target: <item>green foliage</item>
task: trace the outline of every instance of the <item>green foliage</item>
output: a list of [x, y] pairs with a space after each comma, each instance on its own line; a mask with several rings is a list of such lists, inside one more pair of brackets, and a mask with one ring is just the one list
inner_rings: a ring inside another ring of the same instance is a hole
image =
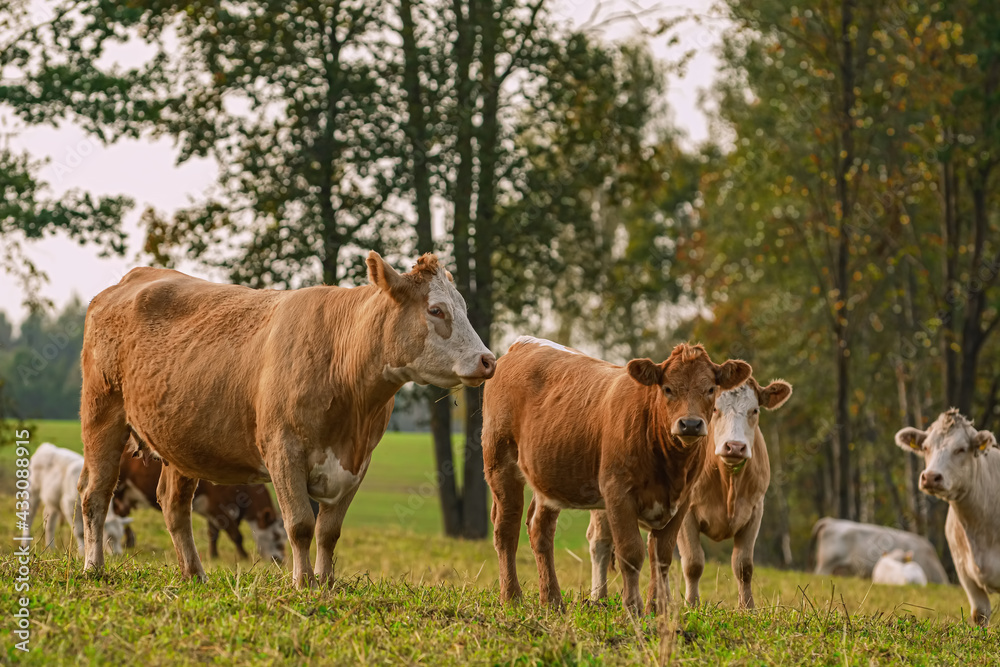
[[[76, 419], [79, 414], [81, 376], [80, 363], [86, 307], [77, 299], [67, 304], [60, 314], [54, 317], [42, 312], [33, 313], [22, 323], [18, 337], [9, 336], [8, 342], [0, 346], [0, 380], [5, 381], [4, 394], [8, 404], [7, 416], [31, 419], [45, 418], [56, 419]], [[5, 319], [0, 319], [0, 338], [3, 334]]]

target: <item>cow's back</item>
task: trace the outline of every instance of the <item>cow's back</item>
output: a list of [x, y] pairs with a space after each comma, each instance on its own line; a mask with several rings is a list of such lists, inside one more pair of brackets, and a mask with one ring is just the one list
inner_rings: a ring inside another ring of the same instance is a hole
[[[496, 374], [486, 385], [484, 399], [484, 432], [499, 440], [508, 440], [516, 444], [518, 463], [530, 480], [539, 469], [558, 469], [565, 479], [596, 479], [604, 430], [609, 427], [608, 420], [622, 417], [621, 408], [629, 403], [626, 391], [634, 384], [622, 368], [584, 354], [543, 344], [517, 343], [498, 360]], [[610, 411], [608, 398], [620, 384], [622, 397], [618, 412]]]
[[[101, 292], [88, 307], [82, 356], [84, 397], [117, 392], [122, 396], [127, 421], [138, 441], [194, 477], [199, 472], [214, 474], [219, 481], [243, 481], [266, 478], [254, 440], [254, 407], [265, 357], [263, 352], [277, 307], [289, 293], [253, 290], [238, 286], [214, 284], [170, 270], [145, 268], [131, 270], [120, 283]], [[203, 447], [205, 441], [219, 442], [217, 450]], [[81, 411], [85, 418], [89, 406], [83, 405]]]

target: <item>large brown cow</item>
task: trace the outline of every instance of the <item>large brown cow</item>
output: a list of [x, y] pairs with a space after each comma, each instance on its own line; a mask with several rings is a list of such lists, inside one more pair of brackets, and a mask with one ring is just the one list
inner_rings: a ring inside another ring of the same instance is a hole
[[[247, 558], [248, 554], [243, 546], [243, 536], [239, 529], [239, 523], [245, 520], [250, 527], [258, 552], [262, 558], [282, 562], [285, 554], [284, 546], [287, 538], [281, 519], [275, 510], [269, 491], [264, 484], [218, 485], [202, 480], [197, 486], [192, 505], [193, 510], [208, 520], [210, 557], [218, 558], [218, 541], [220, 532], [225, 532], [232, 540], [240, 558]], [[147, 455], [134, 456], [126, 449], [121, 460], [119, 482], [114, 494], [114, 511], [121, 516], [128, 516], [135, 507], [144, 505], [160, 510], [156, 495], [162, 464]], [[127, 546], [134, 546], [134, 536], [127, 530]]]
[[553, 540], [557, 517], [562, 509], [606, 509], [615, 550], [622, 565], [625, 608], [638, 612], [642, 603], [637, 581], [644, 558], [639, 522], [651, 530], [648, 546], [653, 573], [648, 604], [653, 608], [657, 585], [666, 586], [666, 576], [693, 482], [705, 457], [702, 445], [718, 391], [740, 385], [752, 374], [748, 363], [733, 360], [717, 366], [701, 346], [678, 345], [667, 360], [658, 365], [648, 359], [634, 359], [623, 368], [544, 340], [521, 337], [498, 363], [496, 376], [485, 389], [483, 447], [486, 476], [493, 493], [494, 542], [499, 557], [501, 598], [506, 601], [521, 597], [515, 562], [525, 482], [535, 491], [528, 518], [529, 537], [539, 571], [542, 601], [558, 607], [562, 601], [553, 561]]
[[970, 603], [973, 624], [986, 626], [991, 614], [989, 594], [1000, 592], [1000, 518], [996, 512], [1000, 502], [1000, 453], [995, 436], [987, 430], [976, 430], [970, 421], [953, 408], [940, 415], [927, 431], [909, 427], [896, 432], [895, 441], [901, 449], [922, 456], [926, 462], [919, 481], [921, 491], [950, 503], [944, 531], [959, 579]]
[[[733, 538], [732, 568], [738, 583], [740, 607], [754, 607], [752, 594], [753, 552], [763, 513], [764, 499], [770, 480], [770, 469], [766, 446], [758, 421], [761, 407], [773, 410], [784, 404], [792, 393], [791, 385], [779, 379], [762, 389], [753, 377], [739, 387], [719, 394], [704, 446], [705, 452], [702, 470], [690, 494], [690, 505], [677, 540], [687, 587], [686, 598], [691, 606], [699, 602], [699, 584], [706, 560], [699, 536], [703, 533], [715, 542]], [[593, 512], [588, 533], [592, 558], [592, 599], [599, 599], [607, 594], [607, 562], [611, 547], [611, 537], [601, 512]]]
[[[191, 503], [199, 478], [226, 485], [272, 481], [292, 546], [293, 582], [300, 587], [333, 582], [333, 556], [345, 513], [365, 474], [373, 450], [386, 429], [396, 392], [407, 382], [478, 386], [493, 375], [495, 360], [468, 321], [465, 303], [434, 255], [424, 255], [409, 274], [399, 274], [374, 251], [366, 258], [370, 285], [353, 288], [320, 286], [284, 292], [210, 283], [171, 270], [143, 268], [130, 271], [119, 284], [102, 291], [88, 307], [82, 355], [81, 421], [86, 463], [80, 481], [86, 532], [86, 572], [102, 570], [101, 523], [118, 477], [120, 456], [130, 435], [166, 462], [157, 493], [184, 575], [201, 579], [206, 577], [191, 534]], [[309, 551], [314, 532], [317, 540], [315, 575], [310, 565]], [[314, 518], [309, 496], [320, 502], [319, 514]]]

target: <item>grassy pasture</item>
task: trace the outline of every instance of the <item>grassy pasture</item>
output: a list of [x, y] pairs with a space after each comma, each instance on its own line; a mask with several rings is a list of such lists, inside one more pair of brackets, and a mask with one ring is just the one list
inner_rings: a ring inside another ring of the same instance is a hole
[[[614, 578], [612, 602], [596, 606], [585, 602], [590, 570], [583, 538], [587, 514], [574, 511], [557, 550], [557, 566], [568, 609], [560, 614], [538, 606], [536, 571], [526, 540], [519, 547], [519, 571], [527, 596], [524, 604], [508, 608], [498, 602], [496, 556], [489, 542], [469, 542], [438, 537], [436, 496], [421, 489], [428, 448], [424, 436], [391, 436], [377, 449], [371, 471], [348, 516], [338, 549], [337, 584], [332, 590], [295, 591], [286, 567], [239, 561], [226, 537], [220, 540], [221, 559], [206, 563], [210, 581], [204, 585], [182, 581], [161, 515], [149, 509], [135, 512], [139, 548], [123, 557], [110, 557], [104, 579], [84, 578], [66, 527], [57, 550], [36, 552], [31, 568], [32, 651], [24, 655], [7, 640], [0, 661], [28, 664], [241, 664], [655, 664], [662, 656], [677, 664], [1000, 665], [997, 620], [986, 630], [971, 628], [962, 618], [969, 613], [964, 593], [958, 586], [876, 587], [860, 579], [823, 577], [758, 567], [754, 577], [758, 611], [736, 612], [736, 587], [727, 563], [709, 562], [702, 582], [705, 607], [691, 610], [675, 604], [665, 619], [630, 619], [620, 608], [620, 580]], [[32, 444], [46, 439], [70, 447], [73, 425], [42, 423]], [[17, 577], [10, 540], [0, 548], [0, 575], [6, 583]], [[14, 498], [7, 491], [0, 495], [0, 509], [13, 529]], [[205, 520], [195, 516], [195, 533], [201, 553], [208, 553]], [[17, 596], [8, 584], [0, 595], [3, 609], [14, 610]], [[676, 565], [670, 572], [674, 592], [684, 588]], [[0, 458], [4, 478], [10, 478], [7, 458]]]

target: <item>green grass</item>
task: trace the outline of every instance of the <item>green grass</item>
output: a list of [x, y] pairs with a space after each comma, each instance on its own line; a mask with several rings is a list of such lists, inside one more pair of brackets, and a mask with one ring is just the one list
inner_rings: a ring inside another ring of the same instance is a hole
[[[182, 581], [161, 515], [149, 509], [135, 512], [138, 548], [125, 556], [109, 558], [107, 575], [98, 581], [85, 577], [65, 526], [57, 550], [36, 552], [31, 568], [32, 651], [23, 655], [6, 640], [0, 662], [46, 665], [73, 663], [147, 665], [209, 663], [316, 664], [655, 664], [661, 656], [676, 664], [1000, 665], [996, 617], [988, 630], [969, 627], [967, 601], [959, 586], [898, 587], [876, 586], [860, 579], [823, 577], [758, 567], [755, 573], [756, 612], [736, 611], [736, 588], [728, 565], [709, 561], [702, 582], [703, 607], [691, 610], [674, 603], [666, 617], [631, 620], [620, 608], [620, 579], [611, 580], [612, 601], [595, 606], [584, 602], [590, 575], [589, 559], [578, 538], [588, 523], [585, 512], [564, 512], [567, 522], [556, 557], [567, 610], [555, 613], [538, 605], [536, 570], [526, 540], [519, 545], [518, 567], [526, 598], [521, 606], [505, 606], [498, 601], [496, 556], [490, 543], [440, 538], [436, 496], [420, 486], [427, 481], [428, 437], [392, 434], [378, 447], [370, 472], [349, 513], [337, 552], [337, 584], [332, 590], [295, 591], [286, 567], [237, 561], [229, 540], [221, 538], [219, 561], [206, 563], [208, 584]], [[34, 444], [47, 440], [72, 447], [74, 423], [39, 423]], [[10, 583], [17, 576], [9, 539], [0, 550], [0, 577]], [[195, 516], [195, 534], [200, 553], [208, 553], [205, 520]], [[0, 494], [0, 513], [13, 525], [14, 498]], [[12, 612], [19, 594], [4, 585], [0, 605]], [[675, 598], [683, 589], [676, 564], [670, 572]], [[399, 504], [413, 508], [413, 516], [396, 517]]]

